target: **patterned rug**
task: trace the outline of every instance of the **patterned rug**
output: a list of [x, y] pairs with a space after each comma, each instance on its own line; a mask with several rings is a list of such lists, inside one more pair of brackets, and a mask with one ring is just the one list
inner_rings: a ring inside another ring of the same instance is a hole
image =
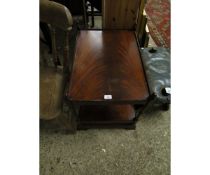
[[157, 46], [162, 47], [169, 47], [170, 49], [170, 0], [148, 0], [146, 6], [145, 5], [145, 10], [147, 14], [148, 21], [147, 23], [150, 33], [151, 36], [155, 42]]

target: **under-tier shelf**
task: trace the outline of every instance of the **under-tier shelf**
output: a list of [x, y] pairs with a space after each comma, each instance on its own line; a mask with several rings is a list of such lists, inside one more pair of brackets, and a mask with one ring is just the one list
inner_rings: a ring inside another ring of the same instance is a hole
[[79, 124], [78, 128], [86, 128], [93, 127], [95, 126], [96, 128], [100, 126], [101, 127], [109, 128], [113, 126], [114, 127], [116, 127], [116, 125], [120, 125], [119, 126], [123, 124], [127, 125], [132, 124], [134, 123], [133, 119], [135, 118], [135, 111], [132, 105], [117, 105], [111, 104], [113, 105], [85, 105], [81, 106], [79, 112], [79, 116], [78, 121], [79, 119]]

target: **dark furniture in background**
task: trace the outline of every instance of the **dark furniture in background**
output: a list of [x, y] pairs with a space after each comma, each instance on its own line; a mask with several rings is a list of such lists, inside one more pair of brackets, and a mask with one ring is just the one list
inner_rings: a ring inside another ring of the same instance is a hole
[[91, 10], [89, 11], [90, 10], [86, 10], [87, 14], [87, 19], [90, 15], [91, 17], [91, 27], [94, 27], [95, 23], [94, 20], [94, 16], [102, 16], [102, 0], [88, 0], [89, 4], [90, 3], [89, 5]]
[[[70, 11], [73, 16], [84, 16], [85, 19], [84, 20], [86, 27], [89, 20], [89, 16], [91, 16], [92, 22], [91, 28], [92, 27], [94, 27], [94, 16], [101, 16], [102, 14], [102, 0], [53, 0], [66, 6]], [[88, 6], [89, 6], [91, 10], [89, 12], [88, 10]], [[97, 12], [94, 11], [94, 8], [97, 9]], [[87, 3], [88, 2], [90, 3]]]
[[83, 13], [83, 0], [52, 0], [50, 1], [54, 1], [62, 4], [66, 6], [70, 11], [73, 16], [76, 15], [83, 15], [84, 11]]
[[50, 32], [50, 30], [47, 23], [43, 22], [42, 23], [40, 19], [40, 28], [43, 34], [45, 41], [43, 41], [49, 48], [49, 53], [52, 53], [52, 42]]
[[[66, 6], [70, 11], [73, 16], [83, 16], [84, 26], [78, 26], [78, 28], [82, 28], [87, 29], [88, 27], [89, 16], [91, 16], [92, 22], [90, 28], [94, 27], [94, 16], [102, 16], [102, 29], [121, 29], [135, 30], [139, 43], [141, 47], [147, 47], [149, 38], [148, 32], [146, 32], [145, 27], [146, 27], [147, 19], [143, 12], [145, 4], [145, 0], [137, 0], [133, 1], [127, 0], [75, 0], [50, 0], [57, 2]], [[47, 43], [51, 43], [51, 38], [47, 36], [47, 30], [45, 26], [46, 31], [42, 29]], [[90, 8], [87, 7], [89, 3]], [[97, 9], [96, 11], [93, 9]]]

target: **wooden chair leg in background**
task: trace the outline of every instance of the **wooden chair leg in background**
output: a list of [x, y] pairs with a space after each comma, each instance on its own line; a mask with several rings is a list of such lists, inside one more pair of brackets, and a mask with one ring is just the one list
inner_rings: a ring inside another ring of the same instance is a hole
[[52, 47], [53, 61], [56, 68], [58, 65], [61, 65], [60, 60], [59, 60], [56, 46], [56, 32], [55, 27], [52, 27], [51, 25], [51, 29], [52, 43]]

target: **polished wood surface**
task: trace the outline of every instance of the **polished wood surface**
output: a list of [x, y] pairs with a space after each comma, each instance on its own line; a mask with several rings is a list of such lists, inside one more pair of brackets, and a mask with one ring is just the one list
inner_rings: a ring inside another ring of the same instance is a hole
[[[146, 100], [149, 95], [148, 93], [148, 89], [140, 56], [134, 32], [130, 31], [112, 31], [82, 30], [78, 36], [72, 73], [70, 80], [70, 85], [67, 93], [68, 99], [74, 102], [97, 102], [98, 105], [101, 102], [124, 102], [128, 103], [131, 102], [140, 103]], [[104, 100], [104, 95], [112, 95], [112, 99], [108, 100]]]

